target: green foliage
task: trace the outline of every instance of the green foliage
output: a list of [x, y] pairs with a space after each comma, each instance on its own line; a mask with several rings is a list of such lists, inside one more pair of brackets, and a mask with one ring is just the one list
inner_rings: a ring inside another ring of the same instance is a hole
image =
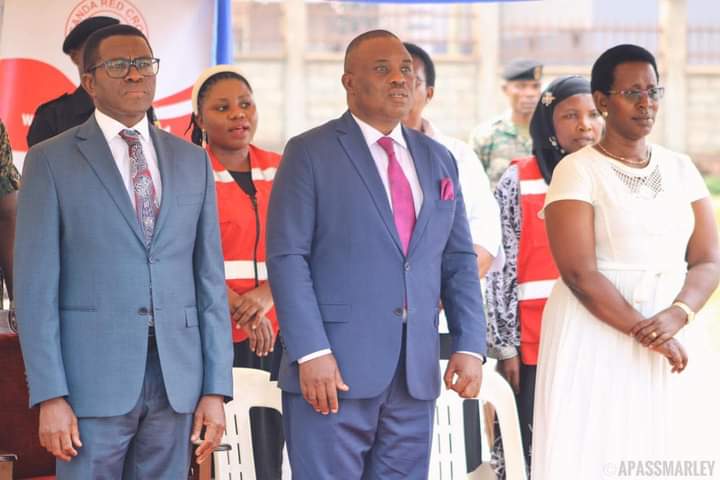
[[711, 194], [714, 196], [720, 195], [720, 175], [709, 175], [704, 177], [705, 182]]

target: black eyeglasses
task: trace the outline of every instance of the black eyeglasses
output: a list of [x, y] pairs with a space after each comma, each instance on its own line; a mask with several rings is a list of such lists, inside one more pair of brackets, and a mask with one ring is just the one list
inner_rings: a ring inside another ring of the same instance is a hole
[[618, 90], [609, 90], [607, 94], [614, 95], [620, 95], [632, 102], [637, 102], [646, 94], [650, 100], [657, 101], [663, 98], [665, 90], [665, 87], [651, 87], [645, 90], [636, 89]]
[[123, 78], [128, 75], [131, 66], [134, 66], [138, 72], [145, 77], [155, 76], [158, 72], [160, 59], [147, 57], [133, 59], [123, 58], [112, 59], [102, 62], [87, 69], [88, 73], [93, 71], [100, 67], [104, 67], [107, 73], [110, 78]]

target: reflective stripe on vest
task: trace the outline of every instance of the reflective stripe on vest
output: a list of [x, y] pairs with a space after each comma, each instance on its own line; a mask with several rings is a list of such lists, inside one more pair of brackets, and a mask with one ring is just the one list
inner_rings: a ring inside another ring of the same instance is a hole
[[[225, 278], [227, 280], [243, 280], [247, 279], [254, 280], [255, 276], [254, 265], [252, 260], [231, 260], [224, 262]], [[258, 281], [262, 281], [267, 280], [267, 270], [265, 262], [257, 262], [258, 274]]]
[[[258, 180], [273, 181], [277, 170], [275, 167], [270, 167], [265, 169], [255, 168], [251, 168], [251, 176], [252, 180]], [[235, 181], [231, 174], [226, 170], [221, 170], [219, 171], [214, 171], [214, 178], [216, 182], [223, 183], [232, 183]]]
[[548, 297], [557, 280], [551, 280], [529, 281], [518, 285], [518, 301], [538, 299], [544, 299]]
[[527, 195], [546, 194], [548, 186], [542, 178], [541, 179], [527, 180], [520, 180], [520, 189], [521, 195]]

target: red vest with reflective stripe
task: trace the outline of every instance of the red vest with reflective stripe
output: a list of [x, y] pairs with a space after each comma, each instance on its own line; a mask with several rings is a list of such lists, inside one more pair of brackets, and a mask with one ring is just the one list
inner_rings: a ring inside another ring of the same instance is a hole
[[[252, 180], [256, 190], [257, 208], [259, 231], [256, 227], [256, 212], [250, 197], [245, 193], [226, 169], [215, 157], [208, 146], [208, 153], [212, 163], [215, 179], [222, 248], [225, 264], [225, 276], [228, 287], [234, 291], [241, 294], [256, 287], [256, 280], [261, 284], [267, 281], [265, 231], [268, 204], [274, 177], [281, 158], [277, 153], [265, 151], [250, 144], [249, 153]], [[240, 342], [248, 337], [243, 331], [232, 327], [233, 342]], [[274, 307], [266, 316], [271, 320], [275, 333], [279, 329]]]
[[540, 171], [535, 157], [527, 157], [512, 161], [518, 167], [521, 219], [520, 239], [517, 263], [518, 305], [520, 326], [520, 351], [522, 362], [527, 365], [536, 365], [537, 361], [542, 313], [548, 296], [554, 283], [559, 277], [559, 273], [552, 257], [547, 237], [544, 221], [537, 216], [544, 204], [547, 185]]

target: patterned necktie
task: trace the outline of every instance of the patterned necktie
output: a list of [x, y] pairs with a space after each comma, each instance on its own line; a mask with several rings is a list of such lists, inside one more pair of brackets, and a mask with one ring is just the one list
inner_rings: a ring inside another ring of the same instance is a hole
[[392, 138], [388, 137], [382, 137], [376, 142], [381, 146], [388, 156], [388, 178], [394, 219], [395, 223], [403, 249], [404, 254], [407, 255], [410, 241], [416, 220], [415, 209], [411, 187], [409, 182], [403, 172], [396, 157]]
[[139, 131], [128, 129], [122, 129], [119, 134], [122, 139], [128, 144], [130, 161], [130, 172], [132, 180], [135, 202], [135, 206], [137, 218], [143, 231], [146, 247], [149, 248], [153, 235], [155, 224], [159, 209], [157, 201], [155, 187], [142, 148], [139, 137]]

